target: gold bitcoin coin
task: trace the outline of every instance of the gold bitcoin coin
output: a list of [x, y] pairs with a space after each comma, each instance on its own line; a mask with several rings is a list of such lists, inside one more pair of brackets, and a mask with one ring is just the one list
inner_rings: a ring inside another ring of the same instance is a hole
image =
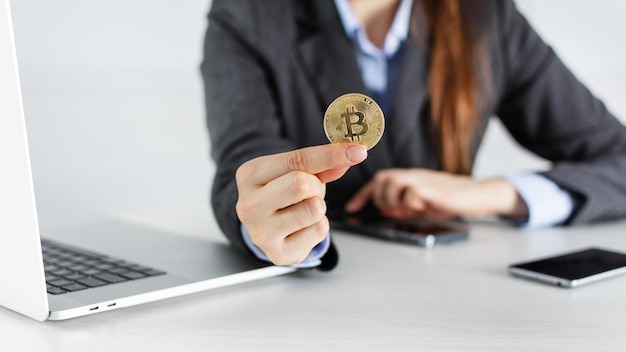
[[327, 109], [324, 116], [324, 128], [326, 135], [330, 142], [359, 142], [365, 144], [368, 150], [374, 147], [381, 139], [384, 131], [385, 123], [383, 112], [379, 105], [371, 98], [365, 95], [357, 93], [351, 93], [340, 96], [331, 103]]

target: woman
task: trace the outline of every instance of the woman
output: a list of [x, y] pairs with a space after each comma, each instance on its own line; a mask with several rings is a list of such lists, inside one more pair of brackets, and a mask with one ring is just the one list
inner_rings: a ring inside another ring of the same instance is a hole
[[[568, 70], [549, 47], [537, 35], [511, 1], [479, 0], [279, 0], [262, 2], [253, 0], [215, 0], [210, 13], [202, 71], [205, 79], [208, 123], [217, 170], [213, 191], [213, 207], [220, 226], [232, 242], [260, 258], [280, 265], [315, 266], [328, 270], [337, 263], [337, 253], [330, 240], [327, 210], [357, 211], [370, 203], [389, 216], [446, 217], [496, 215], [510, 218], [528, 226], [544, 226], [608, 220], [626, 216], [626, 185], [620, 176], [626, 174], [626, 129]], [[382, 141], [368, 152], [357, 144], [328, 144], [321, 125], [325, 109], [338, 95], [357, 91], [371, 96], [381, 104], [388, 122]], [[470, 176], [473, 161], [490, 116], [497, 116], [521, 145], [554, 163], [548, 172], [479, 180]]]

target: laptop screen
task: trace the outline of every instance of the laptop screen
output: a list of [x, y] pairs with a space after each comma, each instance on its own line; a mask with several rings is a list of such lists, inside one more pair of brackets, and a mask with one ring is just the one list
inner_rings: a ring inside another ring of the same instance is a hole
[[9, 0], [0, 0], [0, 78], [0, 142], [0, 195], [0, 281], [5, 288], [10, 285], [10, 289], [0, 289], [0, 305], [19, 312], [38, 320], [45, 320], [48, 315], [48, 305], [32, 178], [18, 70]]

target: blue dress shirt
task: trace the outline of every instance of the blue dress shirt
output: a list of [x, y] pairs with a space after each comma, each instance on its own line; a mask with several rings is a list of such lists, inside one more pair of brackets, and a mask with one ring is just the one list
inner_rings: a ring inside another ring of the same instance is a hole
[[[390, 29], [387, 34], [382, 48], [377, 47], [369, 39], [365, 30], [354, 14], [348, 0], [334, 0], [337, 9], [346, 34], [353, 43], [355, 54], [364, 83], [370, 94], [379, 104], [384, 112], [385, 116], [391, 116], [392, 103], [399, 76], [404, 45], [408, 37], [413, 0], [401, 0]], [[528, 206], [529, 212], [529, 218], [517, 222], [522, 226], [535, 228], [560, 224], [567, 220], [575, 208], [575, 201], [571, 194], [550, 180], [540, 175], [532, 173], [506, 175], [504, 178], [511, 183]], [[321, 263], [321, 259], [330, 246], [330, 234], [313, 249], [304, 261], [293, 266], [299, 268], [315, 267]], [[252, 242], [246, 229], [242, 223], [241, 228], [243, 240], [259, 259], [269, 261], [268, 257]]]

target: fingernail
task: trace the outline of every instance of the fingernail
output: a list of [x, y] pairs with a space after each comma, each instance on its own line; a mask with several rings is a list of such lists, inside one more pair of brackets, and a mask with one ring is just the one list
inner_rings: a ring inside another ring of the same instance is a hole
[[367, 151], [365, 147], [360, 145], [354, 145], [346, 149], [345, 153], [347, 158], [352, 162], [359, 162], [365, 160], [367, 156]]

